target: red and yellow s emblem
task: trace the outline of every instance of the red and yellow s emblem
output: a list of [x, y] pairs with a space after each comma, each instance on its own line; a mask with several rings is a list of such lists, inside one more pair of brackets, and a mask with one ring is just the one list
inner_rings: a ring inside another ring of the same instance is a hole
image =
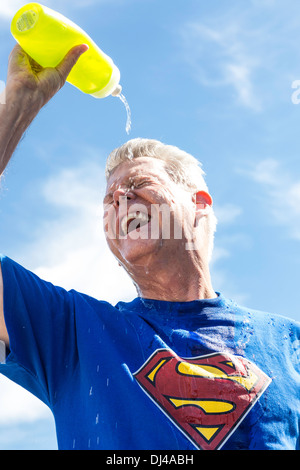
[[182, 359], [169, 349], [156, 350], [134, 376], [139, 384], [155, 403], [173, 422], [198, 449], [209, 450], [215, 450], [220, 449], [271, 382], [270, 378], [251, 362], [245, 358], [224, 353], [215, 353], [194, 358]]

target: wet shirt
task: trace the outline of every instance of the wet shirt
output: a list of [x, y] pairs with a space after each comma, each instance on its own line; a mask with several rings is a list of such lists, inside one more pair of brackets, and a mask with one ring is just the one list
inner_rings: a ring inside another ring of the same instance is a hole
[[0, 364], [0, 372], [30, 391], [48, 405], [55, 419], [59, 449], [152, 450], [208, 450], [271, 449], [278, 450], [299, 449], [300, 393], [300, 325], [287, 318], [242, 308], [220, 294], [214, 299], [177, 303], [137, 298], [129, 303], [121, 302], [114, 306], [74, 291], [67, 291], [42, 280], [7, 257], [1, 257], [4, 285], [4, 302], [5, 318], [10, 340], [10, 352], [5, 364]]

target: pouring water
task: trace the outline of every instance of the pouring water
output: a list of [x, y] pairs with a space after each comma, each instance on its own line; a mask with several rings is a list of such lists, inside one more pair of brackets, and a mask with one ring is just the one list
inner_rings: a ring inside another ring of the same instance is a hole
[[118, 96], [124, 105], [127, 113], [127, 117], [126, 128], [126, 133], [129, 134], [131, 130], [131, 123], [132, 125], [131, 118], [131, 111], [128, 103], [124, 95], [122, 93], [118, 95]]
[[127, 120], [125, 130], [126, 128], [126, 133], [129, 134], [131, 130], [132, 121], [131, 120], [131, 111], [128, 103], [125, 96], [121, 93], [122, 89], [123, 88], [119, 85], [118, 85], [115, 90], [112, 94], [112, 96], [118, 97], [121, 100], [125, 107], [127, 115]]

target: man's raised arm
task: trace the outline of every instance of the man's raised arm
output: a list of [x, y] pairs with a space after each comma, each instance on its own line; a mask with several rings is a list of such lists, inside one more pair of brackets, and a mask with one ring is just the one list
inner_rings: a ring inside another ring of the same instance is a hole
[[5, 104], [0, 104], [0, 174], [1, 176], [23, 134], [40, 110], [60, 89], [64, 84], [73, 66], [74, 66], [81, 54], [87, 50], [88, 46], [84, 45], [75, 46], [69, 52], [61, 63], [55, 68], [42, 68], [35, 62], [23, 51], [19, 45], [15, 45], [9, 59], [7, 79], [5, 93]]
[[[55, 68], [42, 68], [25, 53], [18, 44], [16, 45], [10, 54], [5, 92], [5, 103], [0, 104], [0, 179], [9, 161], [23, 134], [41, 109], [63, 86], [71, 70], [82, 53], [89, 48], [85, 45], [79, 45], [72, 48], [59, 65]], [[0, 270], [0, 339], [8, 345], [8, 336], [4, 321], [3, 304], [3, 283], [1, 269]]]

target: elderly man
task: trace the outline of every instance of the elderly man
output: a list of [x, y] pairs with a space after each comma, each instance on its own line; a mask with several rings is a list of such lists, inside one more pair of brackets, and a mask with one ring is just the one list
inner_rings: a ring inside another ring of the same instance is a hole
[[[196, 159], [175, 147], [152, 140], [133, 139], [111, 153], [106, 164], [107, 188], [104, 200], [104, 229], [110, 249], [137, 287], [138, 297], [129, 303], [120, 302], [115, 306], [74, 291], [68, 292], [41, 279], [5, 256], [1, 256], [0, 309], [0, 338], [9, 351], [6, 360], [0, 367], [1, 372], [37, 396], [49, 406], [54, 415], [59, 449], [180, 450], [299, 449], [300, 373], [297, 347], [300, 334], [299, 325], [289, 319], [239, 307], [212, 288], [209, 266], [216, 223], [212, 207], [212, 200], [203, 178], [203, 173]], [[24, 131], [41, 108], [63, 85], [72, 67], [85, 50], [85, 46], [74, 47], [56, 69], [42, 69], [17, 46], [10, 56], [6, 93], [6, 106], [1, 106], [0, 163], [2, 173]]]

